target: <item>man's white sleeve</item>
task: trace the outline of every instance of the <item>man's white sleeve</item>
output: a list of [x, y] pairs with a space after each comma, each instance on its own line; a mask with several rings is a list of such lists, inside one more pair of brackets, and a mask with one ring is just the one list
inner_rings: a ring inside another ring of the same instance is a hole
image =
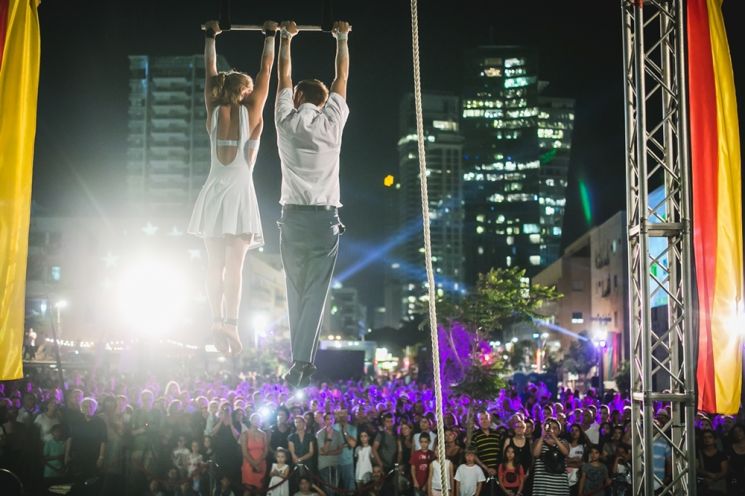
[[278, 124], [290, 115], [294, 109], [294, 106], [292, 98], [292, 88], [284, 88], [278, 94], [275, 107], [275, 124]]

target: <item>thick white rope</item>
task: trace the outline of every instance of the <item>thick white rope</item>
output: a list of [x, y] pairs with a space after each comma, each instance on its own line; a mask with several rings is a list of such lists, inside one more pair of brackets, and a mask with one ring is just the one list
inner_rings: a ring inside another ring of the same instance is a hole
[[428, 287], [428, 296], [429, 318], [433, 364], [433, 372], [436, 407], [438, 458], [440, 469], [442, 496], [448, 496], [452, 490], [449, 486], [449, 476], [445, 465], [446, 458], [443, 415], [443, 405], [440, 372], [439, 342], [437, 326], [436, 305], [436, 289], [432, 261], [432, 254], [430, 236], [430, 222], [427, 180], [427, 173], [423, 121], [420, 68], [417, 0], [411, 0], [412, 45], [415, 107], [418, 143], [419, 173], [423, 222], [423, 236], [425, 247], [425, 259]]

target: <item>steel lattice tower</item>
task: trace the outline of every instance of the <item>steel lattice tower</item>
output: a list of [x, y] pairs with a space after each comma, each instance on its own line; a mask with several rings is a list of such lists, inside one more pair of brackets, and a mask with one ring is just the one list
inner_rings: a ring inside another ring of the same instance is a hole
[[[633, 481], [635, 495], [653, 495], [656, 488], [663, 488], [662, 494], [689, 495], [696, 493], [694, 430], [695, 398], [693, 315], [691, 275], [692, 270], [691, 219], [684, 13], [685, 0], [622, 0], [626, 124], [627, 194], [630, 294]], [[671, 457], [672, 478], [664, 481], [655, 476], [654, 452], [664, 451]], [[653, 329], [651, 299], [663, 295], [667, 298], [667, 321]], [[664, 200], [656, 204], [649, 204], [649, 191], [664, 185]], [[659, 423], [655, 418], [655, 406], [669, 407], [670, 418]], [[661, 252], [650, 249], [650, 243], [664, 246]]]

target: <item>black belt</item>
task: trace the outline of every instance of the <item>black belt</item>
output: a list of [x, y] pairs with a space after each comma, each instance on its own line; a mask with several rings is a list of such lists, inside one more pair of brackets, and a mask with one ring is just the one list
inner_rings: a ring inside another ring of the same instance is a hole
[[336, 211], [338, 207], [330, 205], [306, 205], [290, 204], [286, 204], [281, 207], [285, 210], [310, 211]]

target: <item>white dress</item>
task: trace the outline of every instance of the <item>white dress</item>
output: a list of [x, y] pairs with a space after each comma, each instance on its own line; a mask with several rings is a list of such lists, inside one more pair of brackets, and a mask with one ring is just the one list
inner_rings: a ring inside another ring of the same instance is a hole
[[372, 470], [372, 454], [370, 446], [358, 446], [356, 449], [357, 462], [355, 472], [355, 480], [365, 483], [369, 482], [371, 480]]
[[[202, 237], [222, 237], [227, 234], [250, 236], [249, 249], [257, 248], [264, 245], [263, 234], [257, 198], [253, 180], [253, 170], [259, 146], [258, 140], [249, 140], [249, 116], [245, 106], [239, 105], [239, 127], [238, 148], [234, 161], [224, 166], [217, 157], [217, 146], [218, 106], [214, 109], [211, 122], [210, 136], [211, 146], [211, 165], [208, 177], [197, 198], [188, 227], [187, 232]], [[251, 159], [247, 162], [247, 154]]]
[[[267, 492], [267, 496], [289, 496], [289, 480], [286, 480], [282, 477], [275, 475], [271, 477], [269, 484], [270, 488], [276, 485], [279, 485], [272, 489]], [[273, 462], [270, 473], [278, 469], [278, 465]], [[284, 469], [285, 475], [289, 474], [289, 466], [285, 464]]]

